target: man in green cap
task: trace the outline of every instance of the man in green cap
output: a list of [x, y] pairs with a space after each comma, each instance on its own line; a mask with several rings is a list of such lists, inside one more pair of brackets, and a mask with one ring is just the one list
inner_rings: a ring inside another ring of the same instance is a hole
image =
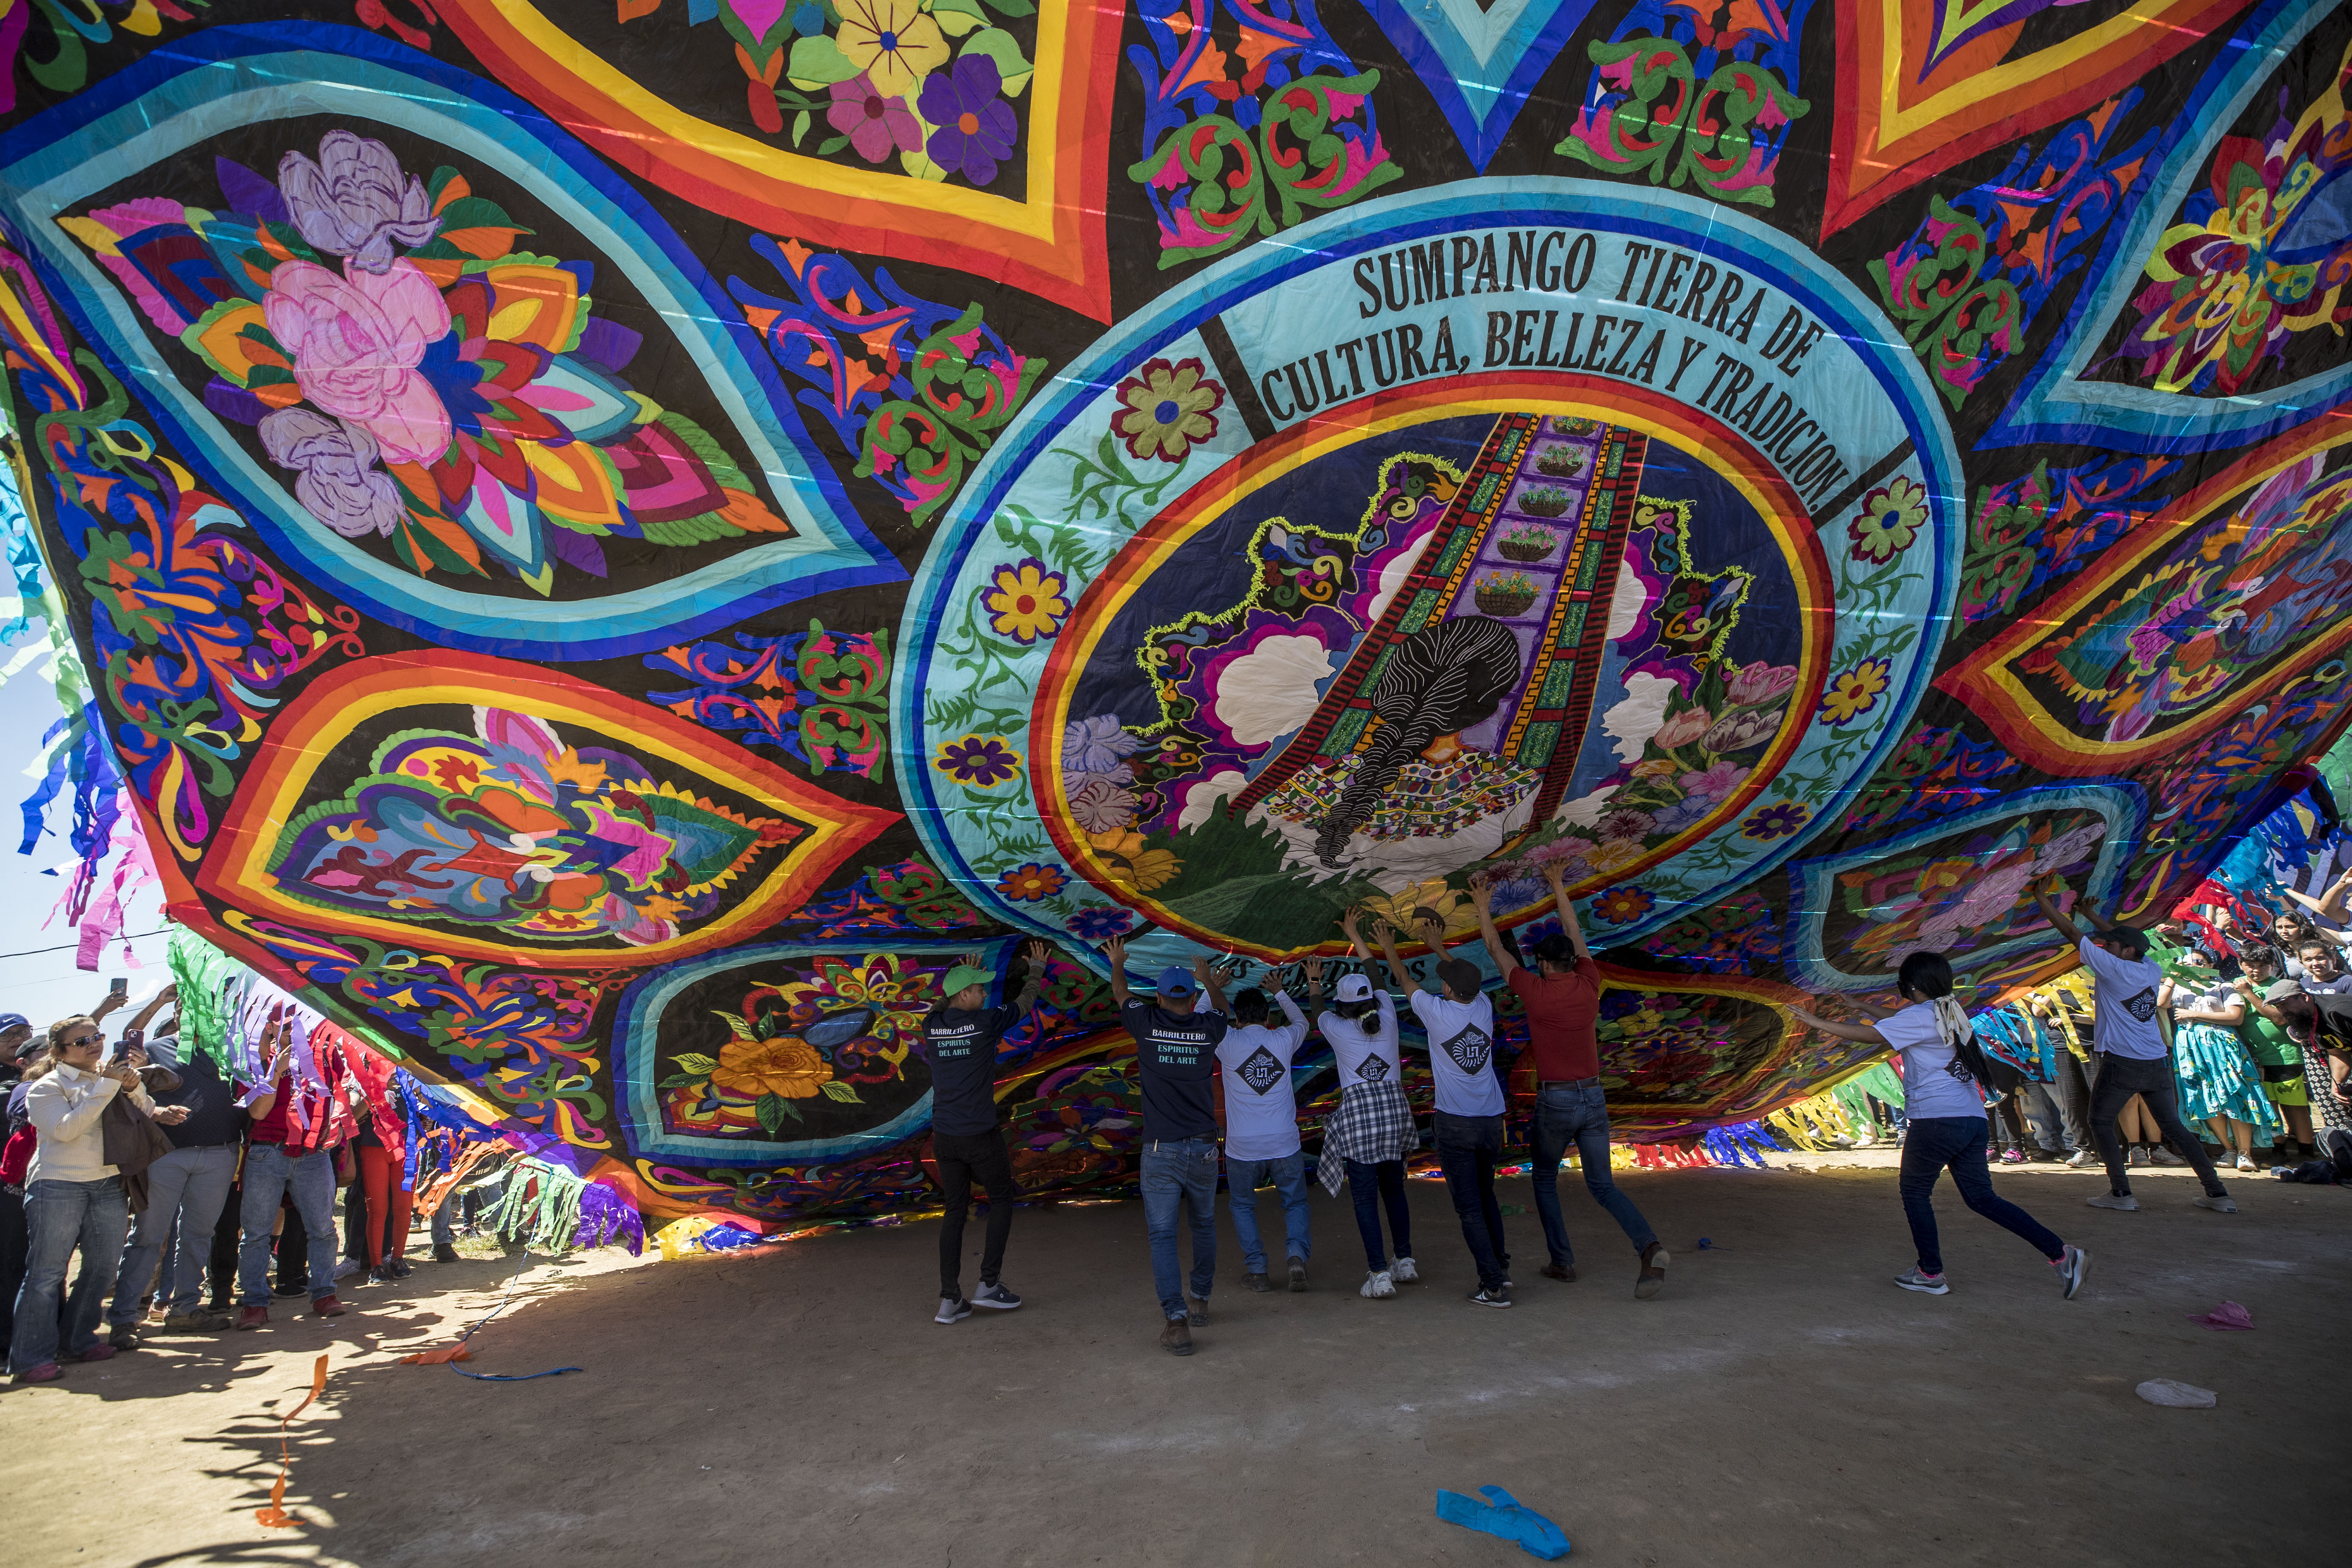
[[[1020, 1307], [1022, 1299], [1002, 1285], [999, 1275], [1019, 1191], [998, 1121], [993, 1089], [997, 1054], [1003, 1036], [1035, 1006], [1052, 949], [1041, 940], [1024, 945], [1025, 981], [1012, 1004], [990, 1007], [987, 997], [994, 976], [971, 958], [949, 970], [942, 983], [943, 1002], [931, 1007], [925, 1020], [923, 1048], [932, 1077], [933, 1156], [946, 1199], [940, 1238], [941, 1297], [935, 1321], [950, 1325], [970, 1316], [973, 1306], [1009, 1310]], [[961, 1290], [961, 1244], [972, 1182], [977, 1176], [991, 1203], [978, 1289], [968, 1300]]]

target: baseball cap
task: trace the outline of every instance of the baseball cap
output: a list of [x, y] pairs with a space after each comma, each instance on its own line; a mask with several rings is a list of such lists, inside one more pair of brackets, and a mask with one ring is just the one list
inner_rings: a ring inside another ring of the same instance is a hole
[[1373, 988], [1368, 976], [1361, 973], [1349, 973], [1341, 976], [1338, 981], [1335, 992], [1336, 999], [1341, 1002], [1358, 1002], [1370, 999]]
[[1449, 989], [1459, 994], [1475, 994], [1481, 987], [1482, 975], [1476, 965], [1462, 959], [1447, 959], [1437, 965], [1437, 974]]
[[994, 977], [988, 971], [968, 964], [958, 964], [949, 970], [942, 982], [942, 994], [950, 999], [966, 987], [976, 984], [986, 986]]
[[29, 1027], [29, 1021], [24, 1014], [12, 1012], [0, 1015], [0, 1034], [19, 1027]]
[[1163, 968], [1157, 976], [1156, 992], [1160, 997], [1182, 997], [1193, 994], [1194, 985], [1191, 972], [1183, 967], [1172, 964]]
[[2283, 979], [2270, 984], [2263, 992], [2263, 1000], [2274, 1003], [2304, 994], [2301, 984], [2293, 979]]

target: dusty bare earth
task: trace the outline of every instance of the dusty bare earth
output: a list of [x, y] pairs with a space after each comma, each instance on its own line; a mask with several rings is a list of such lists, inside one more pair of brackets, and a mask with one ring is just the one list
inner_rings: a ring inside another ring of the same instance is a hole
[[[2095, 1258], [2084, 1295], [2065, 1303], [2037, 1254], [1943, 1198], [1948, 1298], [1901, 1293], [1888, 1280], [1911, 1261], [1885, 1154], [1775, 1170], [1639, 1173], [1625, 1183], [1678, 1254], [1661, 1300], [1636, 1302], [1631, 1251], [1571, 1176], [1565, 1185], [1582, 1280], [1549, 1282], [1533, 1215], [1509, 1217], [1520, 1304], [1506, 1313], [1470, 1307], [1467, 1258], [1439, 1184], [1412, 1183], [1417, 1246], [1429, 1282], [1369, 1302], [1348, 1206], [1317, 1194], [1314, 1291], [1248, 1295], [1228, 1227], [1213, 1321], [1189, 1362], [1160, 1353], [1139, 1205], [1023, 1210], [1005, 1277], [1030, 1306], [946, 1328], [932, 1324], [936, 1222], [835, 1235], [728, 1257], [634, 1266], [619, 1255], [424, 1263], [399, 1287], [352, 1292], [355, 1311], [330, 1324], [285, 1315], [266, 1332], [166, 1339], [51, 1385], [0, 1391], [0, 1463], [9, 1564], [339, 1563], [366, 1568], [748, 1564], [1525, 1563], [1517, 1548], [1436, 1521], [1433, 1491], [1499, 1483], [1566, 1529], [1577, 1560], [1633, 1566], [1855, 1563], [2277, 1565], [2342, 1559], [2352, 1266], [2352, 1192], [2239, 1179], [2240, 1216], [2195, 1210], [2183, 1174], [2147, 1172], [2137, 1216], [2084, 1209], [2097, 1174], [2022, 1171], [2001, 1184]], [[486, 1312], [520, 1266], [517, 1303], [481, 1333], [476, 1370], [510, 1373], [575, 1363], [584, 1372], [530, 1383], [478, 1383], [394, 1357]], [[328, 1394], [296, 1424], [289, 1505], [307, 1523], [273, 1531], [254, 1521], [278, 1466], [278, 1425], [327, 1351]], [[2157, 1409], [2132, 1392], [2159, 1375], [2218, 1390], [2215, 1411]], [[2254, 1332], [2218, 1333], [2188, 1321], [2229, 1298], [2252, 1309]]]

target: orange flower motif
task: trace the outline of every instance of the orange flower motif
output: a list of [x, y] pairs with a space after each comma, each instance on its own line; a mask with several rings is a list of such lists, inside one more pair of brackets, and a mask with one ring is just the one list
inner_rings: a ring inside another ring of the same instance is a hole
[[820, 1086], [833, 1079], [833, 1069], [812, 1046], [801, 1039], [785, 1037], [761, 1040], [734, 1039], [722, 1048], [711, 1079], [719, 1089], [753, 1100], [770, 1092], [789, 1099], [811, 1098], [820, 1093]]

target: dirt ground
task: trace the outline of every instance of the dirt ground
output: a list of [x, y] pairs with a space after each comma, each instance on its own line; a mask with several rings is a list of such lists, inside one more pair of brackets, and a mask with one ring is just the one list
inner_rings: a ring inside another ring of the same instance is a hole
[[[1160, 1353], [1139, 1205], [1023, 1209], [1004, 1275], [1024, 1309], [934, 1325], [936, 1221], [827, 1236], [731, 1256], [635, 1265], [620, 1254], [424, 1263], [400, 1286], [351, 1291], [352, 1314], [328, 1322], [286, 1314], [261, 1333], [167, 1338], [49, 1385], [0, 1391], [0, 1488], [9, 1499], [6, 1561], [28, 1564], [325, 1563], [367, 1568], [751, 1564], [1524, 1563], [1518, 1548], [1435, 1520], [1433, 1492], [1498, 1483], [1566, 1530], [1578, 1560], [1633, 1567], [1851, 1563], [2276, 1565], [2339, 1559], [2346, 1496], [2340, 1447], [2352, 1370], [2341, 1336], [2352, 1288], [2352, 1192], [2237, 1179], [2238, 1216], [2196, 1210], [2184, 1173], [2137, 1172], [2141, 1214], [2086, 1210], [2098, 1175], [2033, 1168], [2000, 1177], [2006, 1192], [2094, 1255], [2088, 1286], [2067, 1303], [2038, 1255], [1941, 1194], [1949, 1297], [1902, 1293], [1889, 1280], [1911, 1262], [1888, 1155], [1875, 1152], [1771, 1170], [1640, 1172], [1623, 1182], [1677, 1254], [1663, 1297], [1635, 1301], [1632, 1252], [1571, 1174], [1563, 1188], [1582, 1279], [1548, 1281], [1533, 1214], [1508, 1216], [1518, 1304], [1500, 1312], [1465, 1303], [1475, 1279], [1440, 1184], [1411, 1184], [1422, 1284], [1370, 1302], [1348, 1204], [1315, 1194], [1313, 1290], [1248, 1294], [1228, 1223], [1212, 1317], [1189, 1361]], [[585, 1370], [503, 1384], [396, 1363], [493, 1307], [521, 1267], [514, 1305], [480, 1334], [475, 1371]], [[325, 1397], [293, 1426], [292, 1531], [254, 1521], [278, 1467], [278, 1414], [298, 1402], [322, 1350], [331, 1364]], [[2158, 1409], [2133, 1394], [2152, 1376], [2217, 1390], [2216, 1410]], [[2216, 1332], [2188, 1320], [2231, 1299], [2251, 1309], [2254, 1332]]]

